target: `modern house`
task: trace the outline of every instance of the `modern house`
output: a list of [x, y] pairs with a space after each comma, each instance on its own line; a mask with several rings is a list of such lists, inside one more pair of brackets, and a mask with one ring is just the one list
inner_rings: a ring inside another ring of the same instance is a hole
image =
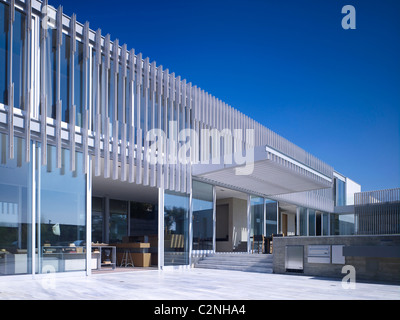
[[[353, 195], [361, 191], [360, 185], [339, 173], [334, 168], [202, 89], [106, 35], [64, 14], [62, 8], [55, 9], [38, 0], [0, 0], [0, 275], [38, 275], [50, 272], [75, 272], [88, 275], [95, 269], [129, 263], [132, 259], [136, 266], [154, 266], [160, 269], [190, 266], [194, 255], [211, 252], [254, 251], [260, 239], [269, 239], [274, 233], [289, 236], [327, 236], [356, 234], [355, 215], [358, 211]], [[339, 209], [347, 205], [355, 206], [357, 211]]]

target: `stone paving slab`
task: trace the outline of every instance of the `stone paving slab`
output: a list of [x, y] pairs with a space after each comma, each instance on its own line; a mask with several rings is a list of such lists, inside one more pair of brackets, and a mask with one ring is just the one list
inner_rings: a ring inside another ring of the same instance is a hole
[[305, 276], [253, 273], [234, 271], [198, 269], [190, 269], [188, 270], [170, 270], [166, 271], [150, 270], [139, 272], [113, 272], [93, 275], [89, 277], [52, 277], [41, 279], [0, 279], [0, 300], [381, 300], [400, 300], [400, 285], [396, 285], [369, 283], [356, 283], [356, 289], [343, 289], [341, 280], [318, 278]]

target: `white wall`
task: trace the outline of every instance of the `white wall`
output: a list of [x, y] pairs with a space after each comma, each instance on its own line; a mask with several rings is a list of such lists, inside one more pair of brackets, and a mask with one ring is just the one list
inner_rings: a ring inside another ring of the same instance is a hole
[[357, 183], [348, 178], [346, 178], [346, 205], [354, 205], [354, 194], [357, 193], [361, 192], [361, 185], [360, 185]]

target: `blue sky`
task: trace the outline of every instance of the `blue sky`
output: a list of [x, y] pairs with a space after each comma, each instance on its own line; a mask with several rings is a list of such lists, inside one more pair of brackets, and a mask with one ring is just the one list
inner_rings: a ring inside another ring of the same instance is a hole
[[[125, 43], [131, 48], [184, 78], [253, 118], [332, 166], [339, 172], [362, 184], [362, 191], [400, 187], [400, 1], [310, 0], [211, 0], [145, 0], [140, 1], [124, 0], [49, 0], [51, 6], [63, 5], [65, 14], [76, 13], [79, 22], [89, 21], [92, 29], [102, 28], [102, 35], [110, 33], [112, 41], [118, 38], [121, 44]], [[342, 6], [352, 4], [356, 10], [356, 30], [344, 30], [341, 26]]]

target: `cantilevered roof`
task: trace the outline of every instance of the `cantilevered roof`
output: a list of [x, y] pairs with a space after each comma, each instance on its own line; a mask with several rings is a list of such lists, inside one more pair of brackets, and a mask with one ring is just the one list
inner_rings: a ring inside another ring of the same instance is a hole
[[253, 171], [249, 170], [248, 174], [241, 175], [238, 171], [239, 167], [243, 169], [244, 165], [232, 164], [197, 164], [193, 166], [193, 176], [204, 181], [249, 193], [266, 196], [271, 196], [327, 188], [332, 186], [332, 178], [315, 170], [268, 147], [256, 147], [254, 151]]

